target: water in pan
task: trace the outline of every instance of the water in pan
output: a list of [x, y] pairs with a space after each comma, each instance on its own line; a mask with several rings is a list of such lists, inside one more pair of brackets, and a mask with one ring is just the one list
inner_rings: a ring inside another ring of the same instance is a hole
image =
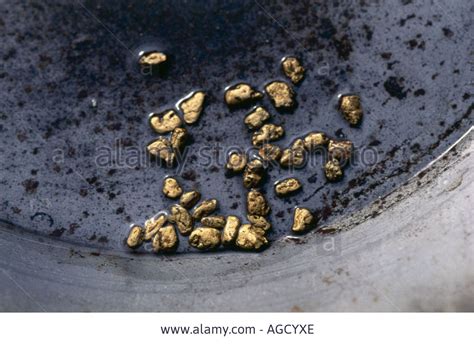
[[[305, 168], [291, 173], [278, 169], [271, 170], [265, 189], [272, 205], [273, 240], [289, 232], [293, 207], [297, 205], [316, 209], [326, 224], [338, 215], [354, 211], [395, 188], [449, 145], [472, 123], [472, 100], [467, 88], [470, 76], [462, 71], [468, 64], [469, 3], [426, 5], [404, 1], [375, 6], [342, 2], [336, 4], [250, 1], [220, 2], [149, 2], [137, 4], [124, 1], [71, 3], [30, 1], [14, 3], [2, 9], [1, 33], [4, 49], [0, 85], [2, 93], [0, 120], [1, 143], [0, 180], [1, 190], [0, 219], [42, 234], [94, 246], [122, 249], [128, 223], [142, 221], [172, 204], [160, 192], [164, 175], [177, 175], [186, 190], [196, 188], [207, 198], [218, 198], [221, 205], [219, 214], [244, 213], [245, 193], [239, 177], [226, 178], [222, 162], [209, 162], [204, 156], [209, 148], [221, 147], [221, 158], [230, 146], [249, 147], [251, 133], [244, 127], [243, 118], [249, 109], [228, 110], [223, 101], [224, 87], [243, 80], [261, 90], [268, 80], [283, 79], [279, 60], [286, 55], [300, 56], [307, 71], [305, 80], [296, 88], [298, 107], [291, 113], [276, 112], [266, 98], [262, 103], [272, 114], [274, 122], [284, 125], [288, 135], [278, 143], [286, 147], [294, 138], [313, 130], [321, 130], [334, 137], [345, 137], [353, 141], [357, 149], [368, 148], [377, 153], [377, 160], [368, 166], [358, 165], [349, 167], [344, 181], [334, 184], [325, 183], [321, 167]], [[186, 162], [178, 172], [153, 166], [145, 154], [145, 144], [155, 137], [148, 125], [147, 114], [174, 105], [177, 100], [197, 89], [207, 90], [207, 105], [200, 121], [190, 128], [193, 139]], [[360, 128], [350, 128], [336, 110], [337, 94], [350, 91], [361, 95], [366, 116]], [[138, 51], [155, 48], [165, 51], [171, 58], [169, 68], [158, 76], [140, 72], [135, 62]], [[298, 177], [304, 184], [303, 191], [287, 199], [274, 198], [272, 182], [289, 175]], [[187, 245], [182, 241], [179, 251], [187, 251]]]

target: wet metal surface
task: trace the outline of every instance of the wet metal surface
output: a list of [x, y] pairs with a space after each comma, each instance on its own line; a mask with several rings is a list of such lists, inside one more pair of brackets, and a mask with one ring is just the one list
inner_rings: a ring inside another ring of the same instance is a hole
[[[65, 4], [61, 1], [13, 1], [1, 4], [0, 34], [2, 41], [0, 132], [0, 219], [33, 232], [66, 242], [107, 249], [122, 250], [129, 223], [142, 221], [172, 204], [159, 193], [164, 175], [177, 175], [186, 190], [197, 188], [205, 198], [218, 198], [221, 206], [219, 214], [244, 213], [245, 193], [239, 177], [227, 178], [224, 172], [224, 152], [220, 163], [207, 164], [200, 148], [219, 145], [222, 153], [230, 146], [249, 147], [251, 134], [242, 122], [249, 109], [229, 110], [223, 102], [224, 88], [241, 80], [261, 89], [269, 80], [284, 79], [279, 60], [286, 55], [300, 56], [306, 71], [305, 80], [296, 89], [298, 107], [292, 112], [277, 112], [266, 98], [262, 103], [272, 113], [274, 123], [283, 124], [288, 135], [277, 143], [286, 147], [293, 139], [313, 130], [321, 130], [334, 137], [344, 137], [354, 142], [356, 149], [370, 148], [377, 153], [377, 160], [367, 166], [356, 164], [347, 169], [344, 180], [333, 185], [325, 182], [321, 163], [291, 173], [304, 183], [303, 191], [285, 200], [274, 198], [272, 183], [290, 173], [273, 168], [265, 187], [272, 207], [273, 240], [289, 233], [292, 208], [297, 205], [316, 209], [324, 226], [340, 215], [357, 210], [393, 190], [453, 143], [473, 122], [469, 70], [472, 5], [467, 1], [445, 2], [393, 1], [380, 4], [359, 2], [269, 2], [265, 1], [189, 2], [163, 1], [135, 3], [124, 1], [88, 1]], [[173, 106], [178, 100], [197, 89], [204, 89], [209, 97], [200, 121], [189, 129], [193, 138], [185, 164], [176, 172], [151, 165], [145, 153], [146, 144], [155, 137], [147, 122], [147, 114]], [[350, 128], [337, 110], [337, 93], [354, 92], [361, 96], [365, 116], [360, 128]], [[162, 49], [171, 59], [168, 70], [160, 76], [142, 75], [136, 63], [139, 50]], [[98, 165], [97, 160], [107, 149], [118, 162]], [[180, 251], [186, 250], [187, 244], [181, 243]]]

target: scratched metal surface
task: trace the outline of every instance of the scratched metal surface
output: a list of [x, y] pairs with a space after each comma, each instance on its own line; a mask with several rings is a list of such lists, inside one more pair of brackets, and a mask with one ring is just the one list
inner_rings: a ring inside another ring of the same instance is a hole
[[[293, 139], [311, 130], [322, 130], [334, 137], [347, 137], [360, 149], [370, 149], [377, 153], [377, 161], [367, 166], [355, 164], [347, 169], [344, 180], [335, 184], [325, 183], [320, 164], [293, 172], [304, 184], [304, 191], [286, 200], [275, 199], [271, 187], [273, 182], [289, 172], [273, 168], [264, 187], [272, 207], [273, 241], [288, 234], [293, 206], [309, 206], [321, 216], [321, 225], [329, 224], [339, 216], [352, 213], [393, 190], [443, 151], [472, 124], [472, 97], [468, 88], [472, 77], [468, 68], [472, 53], [469, 37], [472, 32], [472, 5], [467, 1], [445, 3], [440, 1], [332, 2], [259, 1], [198, 2], [154, 1], [135, 3], [124, 1], [90, 1], [66, 3], [62, 1], [2, 1], [0, 25], [2, 44], [0, 131], [0, 220], [28, 230], [39, 237], [47, 236], [67, 244], [125, 251], [123, 242], [130, 222], [139, 222], [172, 204], [160, 194], [162, 176], [177, 175], [186, 189], [198, 188], [204, 196], [219, 198], [221, 214], [244, 213], [245, 192], [238, 177], [226, 178], [221, 162], [207, 163], [200, 150], [206, 146], [226, 148], [235, 145], [248, 148], [251, 136], [241, 121], [248, 109], [229, 111], [222, 101], [224, 87], [239, 81], [247, 81], [260, 89], [268, 81], [283, 78], [278, 61], [285, 55], [299, 55], [307, 69], [306, 79], [296, 89], [298, 106], [292, 113], [279, 113], [265, 100], [275, 123], [283, 123], [288, 135], [278, 143], [285, 146]], [[144, 145], [155, 136], [147, 124], [147, 114], [171, 105], [188, 93], [198, 88], [208, 91], [209, 99], [200, 123], [190, 128], [193, 139], [187, 159], [178, 171], [152, 166], [144, 153]], [[366, 113], [360, 128], [350, 128], [336, 111], [336, 94], [349, 91], [359, 93]], [[164, 76], [146, 76], [137, 69], [136, 60], [139, 50], [161, 48], [173, 59]], [[131, 161], [103, 166], [96, 163], [102, 148]], [[182, 239], [179, 252], [187, 251], [187, 243]]]

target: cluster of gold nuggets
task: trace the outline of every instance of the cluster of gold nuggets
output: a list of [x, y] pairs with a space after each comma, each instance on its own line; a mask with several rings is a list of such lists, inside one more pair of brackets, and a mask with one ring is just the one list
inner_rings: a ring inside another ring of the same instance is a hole
[[[184, 192], [176, 179], [167, 176], [163, 183], [163, 194], [169, 198], [179, 199], [179, 203], [171, 206], [169, 212], [162, 212], [146, 221], [143, 227], [138, 225], [133, 225], [126, 242], [130, 248], [137, 248], [145, 241], [150, 241], [154, 252], [171, 252], [176, 250], [179, 241], [175, 228], [184, 236], [189, 236], [189, 245], [200, 250], [211, 250], [220, 246], [235, 247], [246, 250], [258, 250], [265, 247], [268, 243], [266, 236], [272, 225], [266, 218], [270, 211], [270, 207], [264, 195], [257, 189], [265, 177], [267, 162], [277, 162], [284, 168], [300, 168], [304, 166], [307, 154], [323, 148], [327, 149], [328, 157], [324, 170], [327, 180], [332, 182], [340, 180], [343, 176], [343, 167], [350, 159], [353, 147], [352, 142], [345, 140], [332, 140], [323, 132], [313, 132], [295, 140], [289, 147], [283, 149], [272, 143], [283, 137], [285, 133], [284, 127], [269, 122], [271, 115], [263, 106], [256, 106], [244, 119], [245, 125], [254, 132], [252, 136], [252, 145], [258, 149], [259, 158], [249, 160], [245, 153], [234, 152], [229, 155], [226, 165], [227, 170], [236, 174], [242, 174], [244, 188], [249, 190], [247, 194], [247, 218], [249, 223], [242, 224], [240, 219], [234, 215], [225, 216], [212, 214], [218, 207], [218, 201], [214, 199], [203, 200], [198, 204], [202, 194], [195, 190]], [[199, 91], [188, 95], [176, 105], [181, 115], [174, 109], [169, 109], [162, 112], [150, 114], [150, 125], [154, 131], [165, 136], [160, 136], [146, 147], [151, 155], [161, 159], [169, 165], [173, 164], [177, 153], [183, 149], [187, 138], [187, 131], [183, 126], [183, 122], [190, 126], [198, 121], [204, 106], [205, 92]], [[276, 109], [292, 109], [295, 105], [295, 94], [292, 87], [284, 81], [273, 81], [265, 86], [265, 91]], [[247, 83], [240, 83], [227, 89], [224, 96], [225, 101], [229, 107], [241, 106], [253, 103], [263, 98], [263, 94]], [[354, 126], [359, 124], [362, 118], [360, 99], [357, 95], [342, 95], [340, 99], [339, 109], [346, 120]], [[317, 219], [309, 209], [297, 206], [294, 212], [292, 230], [297, 233], [308, 231], [316, 225]], [[296, 85], [303, 80], [305, 71], [299, 60], [293, 57], [288, 57], [282, 60], [282, 71]], [[298, 179], [291, 177], [275, 183], [274, 190], [277, 197], [286, 197], [302, 189], [302, 184]], [[155, 61], [164, 62], [163, 53], [156, 52], [146, 55], [147, 60], [139, 60], [143, 64], [151, 64]], [[199, 222], [201, 226], [194, 226]]]
[[[192, 247], [202, 250], [211, 250], [223, 245], [227, 247], [236, 246], [242, 249], [252, 249], [257, 250], [268, 243], [264, 233], [270, 229], [270, 225], [263, 217], [268, 214], [269, 208], [263, 196], [257, 190], [249, 193], [247, 202], [250, 224], [241, 224], [240, 219], [232, 214], [226, 217], [212, 214], [218, 209], [218, 201], [214, 199], [201, 200], [201, 195], [198, 191], [192, 190], [184, 193], [177, 180], [171, 177], [166, 177], [163, 183], [163, 194], [167, 197], [173, 199], [179, 199], [179, 203], [172, 205], [168, 213], [162, 212], [147, 220], [143, 226], [133, 225], [126, 243], [131, 248], [138, 248], [144, 241], [150, 241], [154, 252], [171, 252], [176, 250], [179, 242], [175, 227], [182, 236], [189, 236], [189, 243]], [[194, 226], [199, 222], [201, 226]], [[250, 225], [257, 224], [257, 226]]]

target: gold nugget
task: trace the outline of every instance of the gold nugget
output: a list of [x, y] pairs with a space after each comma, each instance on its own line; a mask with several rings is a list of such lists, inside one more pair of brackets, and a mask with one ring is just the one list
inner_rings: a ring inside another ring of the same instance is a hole
[[194, 210], [193, 214], [193, 218], [199, 220], [203, 217], [208, 215], [215, 211], [217, 207], [217, 200], [215, 199], [211, 199], [209, 200], [205, 200], [200, 203]]
[[298, 84], [304, 77], [305, 70], [298, 59], [294, 57], [287, 57], [282, 60], [282, 68], [284, 73], [294, 84]]
[[180, 205], [188, 209], [192, 208], [199, 200], [201, 196], [199, 192], [194, 190], [182, 194], [180, 198]]
[[281, 155], [280, 162], [281, 166], [288, 167], [301, 168], [305, 163], [306, 154], [304, 146], [304, 141], [301, 139], [297, 139], [292, 145], [291, 147], [284, 150]]
[[176, 151], [182, 151], [185, 145], [187, 139], [188, 133], [186, 129], [184, 128], [179, 127], [174, 129], [171, 135], [170, 142], [172, 148]]
[[356, 95], [343, 95], [340, 99], [340, 105], [339, 107], [344, 117], [352, 126], [356, 126], [361, 122], [363, 115], [362, 107], [360, 101], [360, 97]]
[[150, 124], [154, 131], [161, 134], [166, 133], [173, 131], [176, 127], [181, 127], [182, 123], [180, 118], [174, 110], [170, 109], [165, 111], [161, 113], [154, 113], [150, 114], [149, 120]]
[[176, 179], [169, 177], [163, 181], [163, 194], [169, 198], [174, 199], [178, 198], [182, 193], [182, 189]]
[[249, 215], [251, 214], [247, 215], [247, 218], [252, 225], [257, 228], [259, 228], [267, 232], [271, 229], [271, 224], [265, 217], [256, 215]]
[[267, 110], [260, 106], [259, 106], [254, 109], [245, 117], [244, 122], [248, 127], [249, 129], [254, 130], [259, 129], [264, 123], [266, 121], [270, 118], [270, 115]]
[[188, 124], [193, 124], [198, 121], [201, 114], [203, 108], [206, 95], [203, 91], [197, 91], [189, 95], [183, 100], [178, 104], [178, 108], [182, 111], [183, 115], [184, 122]]
[[222, 232], [222, 244], [225, 246], [230, 246], [234, 244], [240, 227], [240, 219], [237, 217], [232, 215], [227, 217], [226, 222], [224, 228]]
[[180, 205], [172, 205], [170, 209], [170, 214], [169, 221], [175, 224], [181, 234], [186, 236], [190, 234], [193, 228], [193, 219], [191, 215], [185, 208]]
[[155, 236], [153, 237], [152, 244], [153, 251], [157, 253], [160, 252], [172, 252], [176, 250], [179, 244], [179, 240], [173, 225], [166, 225], [168, 226], [161, 227]]
[[268, 84], [265, 89], [271, 100], [276, 108], [290, 108], [294, 106], [294, 93], [291, 87], [287, 83], [280, 81], [275, 81]]
[[331, 182], [335, 182], [339, 180], [343, 177], [343, 170], [338, 160], [336, 159], [332, 159], [334, 160], [329, 160], [325, 165], [324, 169], [327, 180]]
[[238, 173], [243, 171], [247, 163], [247, 158], [245, 154], [246, 153], [233, 152], [229, 154], [227, 161], [226, 168], [231, 171], [235, 173]]
[[323, 148], [322, 147], [328, 144], [328, 140], [327, 136], [323, 133], [321, 132], [312, 132], [307, 135], [304, 139], [304, 145], [306, 149], [310, 152], [312, 152], [319, 148]]
[[249, 250], [258, 250], [262, 248], [268, 244], [268, 241], [265, 236], [265, 231], [250, 224], [243, 224], [240, 228], [237, 237], [236, 242], [236, 246], [242, 249]]
[[335, 159], [338, 160], [341, 166], [345, 166], [350, 160], [352, 154], [353, 146], [352, 142], [347, 140], [338, 141], [330, 140], [328, 146], [328, 152], [329, 160]]
[[304, 140], [299, 138], [294, 141], [291, 146], [292, 149], [297, 150], [295, 149], [305, 150], [305, 145]]
[[175, 159], [175, 154], [170, 142], [166, 137], [160, 137], [149, 144], [148, 143], [147, 150], [150, 155], [162, 159], [168, 166], [172, 165]]
[[224, 228], [226, 221], [226, 220], [224, 216], [206, 216], [201, 219], [201, 223], [205, 226], [215, 228], [220, 229]]
[[248, 163], [245, 168], [243, 175], [243, 183], [245, 188], [252, 188], [258, 186], [262, 180], [264, 176], [265, 172], [263, 162], [258, 159], [254, 159]]
[[139, 59], [139, 63], [142, 65], [149, 66], [156, 66], [165, 62], [166, 62], [167, 58], [167, 57], [164, 53], [156, 51], [152, 51], [150, 52], [142, 53]]
[[144, 232], [142, 227], [137, 225], [133, 225], [135, 226], [132, 226], [126, 242], [128, 247], [132, 248], [133, 249], [137, 248], [142, 244], [143, 240], [143, 236]]
[[284, 167], [293, 167], [298, 168], [302, 167], [305, 163], [306, 154], [305, 149], [304, 140], [300, 139], [296, 139], [292, 144], [290, 148], [285, 149], [282, 153], [280, 160], [280, 164]]
[[315, 218], [311, 212], [311, 211], [306, 208], [298, 207], [297, 207], [294, 212], [294, 216], [292, 228], [292, 231], [297, 232], [303, 232], [308, 230], [312, 228], [315, 224]]
[[252, 215], [266, 216], [270, 211], [270, 208], [263, 194], [260, 192], [256, 190], [252, 190], [248, 192], [247, 197], [247, 212]]
[[194, 247], [200, 250], [207, 250], [216, 248], [220, 245], [221, 241], [221, 234], [219, 230], [214, 228], [208, 227], [199, 227], [194, 229], [190, 235], [189, 240], [189, 244]]
[[281, 150], [277, 145], [266, 143], [261, 146], [258, 152], [260, 157], [264, 160], [267, 161], [278, 161], [281, 156], [282, 151]]
[[276, 194], [280, 197], [284, 197], [289, 195], [299, 190], [302, 186], [299, 180], [295, 178], [289, 178], [279, 181], [275, 184], [275, 190]]
[[234, 106], [243, 105], [248, 103], [262, 98], [263, 96], [261, 93], [253, 89], [249, 84], [244, 83], [240, 83], [227, 89], [225, 93], [225, 102], [230, 106]]
[[258, 131], [253, 134], [252, 140], [252, 144], [257, 147], [263, 145], [261, 144], [267, 143], [271, 141], [275, 141], [279, 139], [283, 136], [285, 132], [283, 127], [278, 125], [272, 124], [264, 124]]
[[155, 216], [145, 221], [144, 228], [145, 226], [144, 240], [146, 241], [150, 241], [158, 231], [167, 221], [167, 215], [162, 213]]

